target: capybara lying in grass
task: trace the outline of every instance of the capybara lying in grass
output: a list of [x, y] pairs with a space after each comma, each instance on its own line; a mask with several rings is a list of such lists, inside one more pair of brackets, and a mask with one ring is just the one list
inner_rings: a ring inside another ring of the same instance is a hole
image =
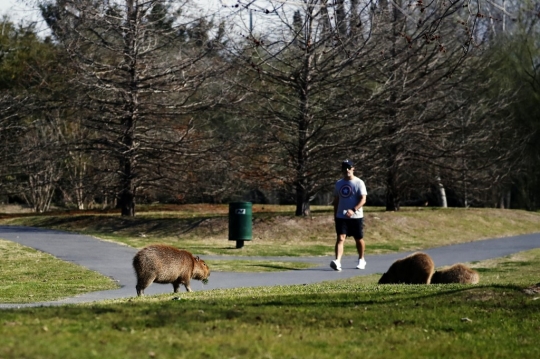
[[430, 256], [421, 252], [416, 252], [402, 259], [396, 260], [390, 267], [387, 272], [383, 274], [378, 283], [381, 284], [429, 284], [434, 271], [434, 263]]
[[168, 245], [158, 244], [154, 244], [146, 247], [140, 250], [133, 259], [133, 264], [137, 277], [137, 283], [136, 288], [138, 296], [144, 294], [144, 290], [153, 282], [160, 283], [173, 283], [174, 292], [178, 292], [180, 284], [184, 285], [187, 291], [191, 293], [190, 282], [191, 279], [206, 281], [210, 274], [210, 270], [204, 261], [194, 256], [189, 252], [185, 250], [181, 250]]
[[473, 284], [477, 284], [479, 281], [479, 276], [478, 272], [470, 268], [463, 264], [459, 263], [447, 268], [436, 271], [433, 275], [431, 280], [431, 284], [445, 284], [450, 283]]

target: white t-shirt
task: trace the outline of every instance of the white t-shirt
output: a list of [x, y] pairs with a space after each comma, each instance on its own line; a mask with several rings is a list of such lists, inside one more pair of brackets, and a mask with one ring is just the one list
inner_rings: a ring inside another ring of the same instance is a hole
[[[349, 209], [354, 209], [358, 204], [362, 195], [367, 195], [367, 191], [364, 182], [356, 176], [351, 180], [341, 179], [336, 182], [334, 192], [334, 196], [339, 196], [339, 201], [336, 216], [336, 218], [349, 218], [343, 212]], [[360, 208], [351, 218], [363, 218], [363, 208]]]

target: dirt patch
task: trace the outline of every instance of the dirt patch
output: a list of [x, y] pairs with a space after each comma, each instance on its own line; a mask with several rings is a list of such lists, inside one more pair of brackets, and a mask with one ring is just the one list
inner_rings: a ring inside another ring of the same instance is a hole
[[0, 213], [7, 214], [31, 213], [33, 211], [27, 206], [20, 205], [14, 204], [3, 204], [1, 205], [0, 206]]
[[523, 290], [524, 293], [530, 295], [536, 295], [540, 294], [540, 283], [538, 283], [536, 284], [531, 286], [524, 289]]

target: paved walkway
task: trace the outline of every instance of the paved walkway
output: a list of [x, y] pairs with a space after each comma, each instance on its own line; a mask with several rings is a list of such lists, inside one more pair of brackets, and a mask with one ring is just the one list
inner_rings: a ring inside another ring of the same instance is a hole
[[[136, 279], [131, 263], [137, 249], [83, 235], [79, 235], [61, 231], [19, 226], [0, 226], [0, 238], [18, 243], [51, 254], [60, 259], [75, 263], [101, 273], [117, 281], [121, 285], [119, 289], [88, 293], [59, 301], [24, 304], [0, 304], [0, 308], [14, 308], [34, 306], [46, 306], [79, 303], [130, 297], [136, 296]], [[201, 256], [204, 260], [240, 259], [294, 261], [302, 261], [320, 264], [311, 269], [266, 273], [250, 273], [212, 272], [208, 284], [204, 285], [199, 281], [192, 281], [191, 286], [194, 291], [212, 289], [302, 284], [314, 283], [363, 275], [385, 272], [395, 260], [403, 257], [411, 252], [380, 255], [369, 255], [369, 242], [368, 240], [367, 266], [365, 270], [359, 270], [355, 268], [357, 256], [345, 256], [342, 260], [343, 271], [339, 272], [334, 271], [327, 266], [333, 257], [265, 257]], [[502, 257], [515, 253], [540, 247], [540, 233], [477, 241], [424, 250], [432, 257], [437, 267], [449, 265], [459, 262], [470, 262]], [[172, 284], [162, 285], [154, 283], [144, 291], [147, 295], [166, 293], [172, 293]]]

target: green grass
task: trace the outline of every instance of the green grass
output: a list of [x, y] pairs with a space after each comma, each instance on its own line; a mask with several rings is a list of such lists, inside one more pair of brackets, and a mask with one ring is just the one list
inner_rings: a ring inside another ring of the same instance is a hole
[[474, 263], [475, 268], [482, 269], [481, 284], [472, 286], [460, 285], [376, 285], [377, 275], [319, 284], [203, 291], [179, 294], [180, 300], [172, 300], [171, 294], [85, 305], [0, 311], [1, 358], [242, 358], [337, 358], [355, 356], [366, 358], [539, 358], [540, 352], [537, 339], [540, 333], [540, 294], [528, 295], [521, 290], [540, 279], [540, 250], [533, 250], [497, 260]]
[[50, 255], [8, 241], [0, 240], [0, 303], [23, 303], [55, 300], [94, 291], [118, 288], [118, 284], [110, 279], [96, 272], [88, 270], [77, 265], [59, 260]]

